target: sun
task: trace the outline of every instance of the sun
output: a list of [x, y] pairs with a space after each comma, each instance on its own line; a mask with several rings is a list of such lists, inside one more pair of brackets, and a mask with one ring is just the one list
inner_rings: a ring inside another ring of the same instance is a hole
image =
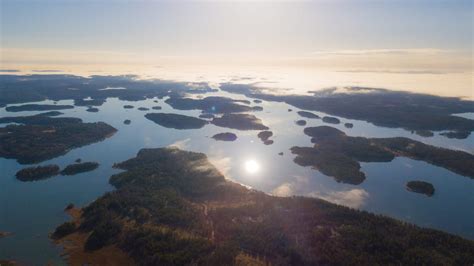
[[260, 166], [257, 161], [253, 160], [247, 160], [244, 166], [246, 171], [251, 174], [257, 173], [260, 169]]

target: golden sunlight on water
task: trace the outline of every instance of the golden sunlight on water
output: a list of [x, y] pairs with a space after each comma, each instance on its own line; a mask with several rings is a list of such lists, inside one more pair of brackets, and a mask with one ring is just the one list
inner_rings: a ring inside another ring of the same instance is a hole
[[255, 174], [259, 172], [260, 168], [260, 167], [259, 163], [256, 160], [250, 159], [245, 162], [244, 167], [247, 173], [251, 174]]

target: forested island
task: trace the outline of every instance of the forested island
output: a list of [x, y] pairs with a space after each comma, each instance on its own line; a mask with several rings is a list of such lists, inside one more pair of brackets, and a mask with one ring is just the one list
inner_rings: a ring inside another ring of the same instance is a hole
[[235, 141], [237, 139], [237, 135], [233, 133], [229, 132], [225, 132], [223, 133], [219, 133], [212, 136], [213, 139], [223, 141]]
[[406, 183], [407, 190], [417, 193], [419, 193], [424, 194], [429, 197], [433, 196], [435, 191], [434, 186], [430, 183], [423, 181], [410, 181]]
[[313, 113], [305, 111], [299, 111], [296, 113], [302, 117], [307, 118], [314, 119], [318, 119], [321, 118], [317, 115]]
[[26, 105], [12, 106], [7, 106], [5, 109], [6, 111], [11, 112], [32, 111], [44, 111], [57, 110], [72, 109], [75, 107], [71, 105], [58, 105], [38, 104], [24, 104]]
[[25, 168], [20, 170], [16, 173], [16, 177], [18, 180], [26, 182], [27, 181], [35, 181], [49, 178], [53, 176], [55, 176], [59, 174], [60, 169], [58, 165], [51, 164], [51, 165], [40, 166], [32, 167]]
[[274, 143], [274, 141], [269, 138], [273, 136], [273, 133], [274, 132], [266, 130], [268, 131], [262, 131], [257, 134], [257, 137], [266, 145], [270, 145]]
[[94, 264], [94, 261], [113, 262], [117, 258], [140, 265], [231, 265], [244, 262], [248, 265], [270, 264], [275, 265], [426, 265], [470, 265], [474, 259], [474, 242], [436, 230], [425, 229], [386, 217], [337, 205], [315, 198], [294, 197], [284, 198], [267, 195], [226, 180], [218, 170], [210, 164], [204, 154], [184, 151], [174, 148], [142, 149], [135, 157], [114, 166], [125, 171], [110, 177], [110, 183], [118, 189], [108, 193], [81, 210], [69, 210], [76, 218], [58, 227], [52, 236], [66, 248], [68, 262], [72, 264]]
[[63, 175], [74, 175], [80, 173], [92, 171], [99, 167], [99, 163], [95, 162], [81, 162], [83, 163], [78, 163], [67, 165], [60, 173]]
[[43, 115], [34, 115], [36, 116], [18, 117], [8, 117], [0, 118], [0, 123], [7, 123], [12, 122], [21, 123], [21, 125], [8, 125], [0, 129], [0, 157], [17, 159], [19, 163], [23, 164], [40, 162], [66, 153], [73, 148], [79, 147], [100, 141], [113, 135], [117, 130], [111, 126], [103, 122], [89, 123], [83, 123], [81, 119], [77, 118], [56, 118]]
[[231, 114], [226, 113], [220, 117], [216, 117], [210, 122], [217, 126], [241, 130], [266, 130], [270, 129], [267, 126], [263, 125], [261, 120], [253, 115], [247, 114], [235, 114], [231, 113]]
[[474, 178], [474, 168], [470, 166], [474, 164], [474, 155], [466, 152], [439, 148], [406, 138], [399, 137], [393, 138], [376, 138], [354, 137], [348, 136], [343, 132], [335, 128], [325, 126], [309, 127], [304, 129], [304, 133], [312, 138], [310, 142], [314, 143], [314, 147], [291, 147], [292, 153], [297, 155], [294, 160], [297, 164], [304, 166], [311, 166], [324, 174], [335, 178], [338, 182], [342, 182], [356, 185], [362, 183], [365, 179], [365, 174], [361, 171], [359, 162], [388, 162], [393, 160], [397, 156], [402, 156], [417, 160], [421, 160], [450, 170], [458, 174]]
[[161, 126], [168, 128], [181, 129], [198, 129], [204, 127], [208, 122], [208, 121], [194, 117], [183, 115], [171, 113], [149, 113], [144, 116], [150, 120]]
[[246, 100], [237, 100], [225, 97], [214, 96], [210, 96], [202, 99], [184, 98], [178, 97], [172, 97], [164, 101], [175, 109], [182, 110], [191, 110], [195, 109], [200, 110], [205, 113], [225, 113], [248, 112], [254, 110], [253, 108], [242, 104], [250, 104], [250, 102]]

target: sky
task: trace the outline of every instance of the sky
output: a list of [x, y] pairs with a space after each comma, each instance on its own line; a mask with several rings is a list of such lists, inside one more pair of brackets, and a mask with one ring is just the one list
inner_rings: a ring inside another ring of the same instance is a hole
[[264, 66], [291, 66], [303, 68], [322, 68], [352, 72], [378, 71], [388, 73], [448, 73], [473, 72], [473, 0], [385, 0], [251, 1], [153, 1], [29, 0], [0, 0], [1, 23], [0, 34], [0, 68], [23, 68], [36, 65], [45, 68], [84, 65], [90, 66], [111, 65], [195, 66], [199, 65]]

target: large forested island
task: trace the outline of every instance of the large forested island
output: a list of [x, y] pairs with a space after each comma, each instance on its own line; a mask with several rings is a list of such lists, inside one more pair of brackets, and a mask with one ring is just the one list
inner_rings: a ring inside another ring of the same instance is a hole
[[67, 153], [70, 149], [79, 147], [102, 140], [114, 134], [117, 130], [111, 126], [103, 122], [89, 123], [83, 123], [81, 119], [77, 118], [56, 118], [41, 114], [39, 115], [20, 117], [8, 117], [0, 118], [0, 123], [20, 123], [20, 125], [9, 125], [0, 128], [0, 157], [11, 158], [17, 159], [19, 163], [23, 164], [40, 162]]
[[469, 265], [474, 261], [474, 242], [436, 230], [425, 229], [389, 218], [332, 204], [322, 200], [302, 197], [280, 198], [249, 189], [229, 181], [209, 162], [204, 154], [184, 151], [174, 148], [141, 149], [135, 157], [114, 166], [125, 171], [111, 177], [109, 182], [118, 189], [106, 194], [82, 210], [72, 210], [76, 219], [59, 227], [52, 236], [66, 247], [69, 262], [73, 264], [114, 264], [119, 259], [141, 265], [193, 264], [198, 265], [231, 265], [237, 262], [252, 265], [266, 264], [309, 265]]
[[422, 160], [435, 165], [440, 166], [462, 175], [474, 178], [474, 159], [474, 155], [463, 151], [457, 151], [436, 147], [406, 138], [399, 137], [393, 138], [375, 138], [355, 137], [347, 136], [344, 132], [332, 127], [326, 126], [304, 128], [304, 133], [311, 137], [311, 142], [315, 144], [313, 147], [292, 147], [291, 152], [297, 155], [294, 161], [298, 164], [304, 166], [311, 166], [325, 174], [333, 177], [338, 181], [351, 184], [359, 184], [363, 182], [365, 178], [365, 174], [361, 171], [359, 162], [388, 162], [393, 160], [397, 156], [402, 156], [411, 158], [417, 160]]

